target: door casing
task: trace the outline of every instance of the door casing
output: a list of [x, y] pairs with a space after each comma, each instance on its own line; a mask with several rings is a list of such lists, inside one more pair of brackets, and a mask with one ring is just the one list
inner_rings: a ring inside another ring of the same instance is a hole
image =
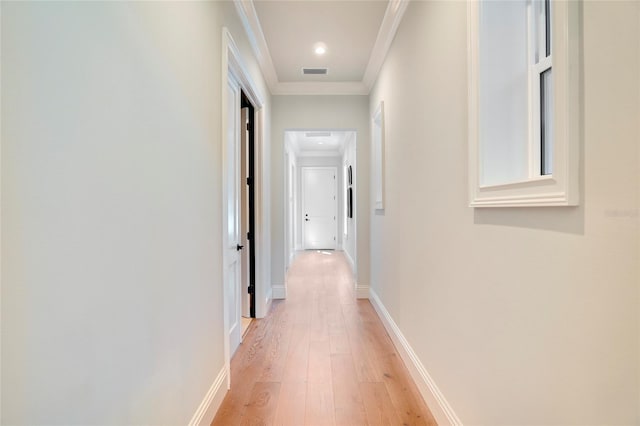
[[[264, 145], [264, 98], [260, 93], [243, 63], [242, 57], [228, 29], [225, 26], [222, 30], [221, 104], [222, 114], [221, 127], [222, 153], [221, 159], [222, 177], [222, 202], [223, 218], [221, 226], [222, 236], [222, 254], [221, 265], [224, 266], [224, 253], [230, 245], [225, 236], [227, 223], [226, 201], [228, 194], [228, 184], [224, 173], [226, 141], [228, 129], [228, 102], [227, 87], [230, 80], [235, 80], [254, 106], [255, 126], [255, 173], [256, 179], [255, 192], [256, 236], [256, 318], [264, 317], [269, 309], [271, 301], [270, 292], [265, 283], [268, 283], [270, 267], [270, 234], [266, 224], [270, 223], [270, 200], [268, 188], [263, 182], [267, 180], [269, 169], [265, 161], [268, 156], [268, 147]], [[228, 306], [229, 290], [228, 286], [222, 285], [224, 354], [227, 388], [231, 385], [230, 371], [231, 351], [229, 314], [232, 307]], [[228, 271], [222, 266], [220, 283], [228, 282]]]

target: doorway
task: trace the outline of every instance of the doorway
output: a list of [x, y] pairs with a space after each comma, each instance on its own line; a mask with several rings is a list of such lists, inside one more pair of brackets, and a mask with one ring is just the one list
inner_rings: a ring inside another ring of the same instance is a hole
[[326, 249], [335, 250], [337, 237], [337, 167], [302, 167], [302, 210], [305, 214], [302, 228], [304, 249]]
[[[343, 252], [355, 276], [357, 276], [356, 264], [357, 260], [357, 183], [360, 178], [357, 170], [356, 157], [356, 146], [357, 134], [355, 130], [347, 129], [311, 129], [307, 130], [286, 130], [284, 136], [284, 201], [283, 210], [285, 214], [284, 223], [284, 264], [286, 271], [293, 262], [297, 254], [306, 249], [333, 249]], [[309, 184], [312, 177], [322, 169], [331, 169], [332, 189], [304, 189], [305, 181]], [[326, 218], [324, 223], [325, 231], [319, 230], [322, 220], [313, 220], [316, 213], [309, 211], [308, 203], [319, 197], [322, 191], [331, 194], [317, 207], [321, 210], [319, 215]], [[327, 237], [322, 241], [318, 238], [310, 238], [309, 233], [321, 234]]]
[[[242, 318], [255, 318], [255, 286], [256, 278], [255, 213], [255, 108], [245, 93], [241, 90], [241, 165], [240, 169], [241, 195], [241, 237], [243, 249], [241, 257], [242, 269], [242, 283], [241, 287], [242, 313]], [[243, 336], [247, 329], [249, 323], [243, 320]]]
[[[240, 53], [228, 30], [223, 27], [223, 46], [222, 65], [227, 71], [222, 73], [222, 153], [221, 157], [222, 179], [222, 274], [224, 345], [225, 364], [227, 387], [230, 387], [230, 364], [231, 358], [242, 340], [243, 313], [256, 317], [264, 317], [269, 309], [271, 298], [266, 284], [270, 260], [270, 238], [265, 224], [269, 223], [270, 208], [267, 188], [263, 183], [269, 169], [266, 160], [264, 143], [265, 103], [242, 62]], [[253, 159], [250, 167], [248, 158], [251, 150]], [[240, 142], [244, 136], [246, 153], [242, 152], [244, 144]], [[253, 297], [248, 293], [251, 286]], [[253, 199], [251, 209], [249, 199]], [[245, 212], [244, 220], [242, 216], [243, 208]], [[246, 177], [250, 177], [248, 186]], [[249, 279], [243, 281], [243, 275]]]

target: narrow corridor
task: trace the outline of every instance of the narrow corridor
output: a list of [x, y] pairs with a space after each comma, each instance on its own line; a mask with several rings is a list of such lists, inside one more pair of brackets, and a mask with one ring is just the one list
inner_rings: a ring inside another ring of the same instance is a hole
[[341, 252], [301, 252], [289, 271], [287, 278], [287, 299], [274, 301], [271, 312], [265, 319], [254, 321], [231, 362], [231, 389], [225, 398], [212, 424], [226, 426], [241, 425], [432, 425], [436, 424], [373, 308], [368, 300], [356, 300], [352, 276], [347, 261]]

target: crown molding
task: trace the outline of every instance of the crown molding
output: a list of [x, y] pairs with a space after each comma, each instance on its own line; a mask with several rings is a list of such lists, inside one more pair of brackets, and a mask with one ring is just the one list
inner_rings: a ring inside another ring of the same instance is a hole
[[266, 41], [252, 0], [234, 0], [234, 4], [243, 26], [247, 35], [253, 51], [257, 59], [266, 82], [271, 92], [273, 92], [273, 88], [278, 84], [278, 79]]
[[236, 9], [270, 91], [274, 95], [368, 95], [373, 86], [405, 12], [410, 0], [390, 0], [384, 15], [362, 82], [279, 82], [278, 77], [252, 0], [233, 0]]
[[330, 151], [321, 151], [313, 150], [315, 151], [308, 150], [304, 150], [306, 151], [301, 151], [295, 155], [298, 157], [328, 157], [330, 158], [341, 157], [342, 153], [338, 150]]
[[361, 82], [280, 82], [270, 89], [273, 95], [369, 95], [369, 89]]
[[390, 48], [398, 28], [406, 10], [410, 0], [390, 0], [377, 36], [363, 79], [363, 83], [367, 88], [369, 92], [372, 89], [383, 63]]

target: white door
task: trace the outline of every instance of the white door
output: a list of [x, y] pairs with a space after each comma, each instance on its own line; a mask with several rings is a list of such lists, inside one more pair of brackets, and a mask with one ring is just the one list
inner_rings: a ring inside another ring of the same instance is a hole
[[240, 134], [240, 89], [236, 82], [229, 78], [227, 89], [227, 103], [226, 107], [227, 121], [227, 132], [224, 145], [224, 178], [225, 204], [223, 213], [225, 226], [224, 235], [224, 251], [223, 256], [224, 266], [224, 290], [227, 316], [226, 320], [229, 337], [229, 356], [232, 356], [239, 345], [241, 340], [241, 296], [240, 291], [242, 279], [241, 262], [241, 256], [238, 249], [240, 244]]
[[335, 249], [336, 245], [337, 225], [337, 202], [336, 198], [337, 192], [336, 167], [302, 167], [303, 227], [304, 245], [305, 249]]

